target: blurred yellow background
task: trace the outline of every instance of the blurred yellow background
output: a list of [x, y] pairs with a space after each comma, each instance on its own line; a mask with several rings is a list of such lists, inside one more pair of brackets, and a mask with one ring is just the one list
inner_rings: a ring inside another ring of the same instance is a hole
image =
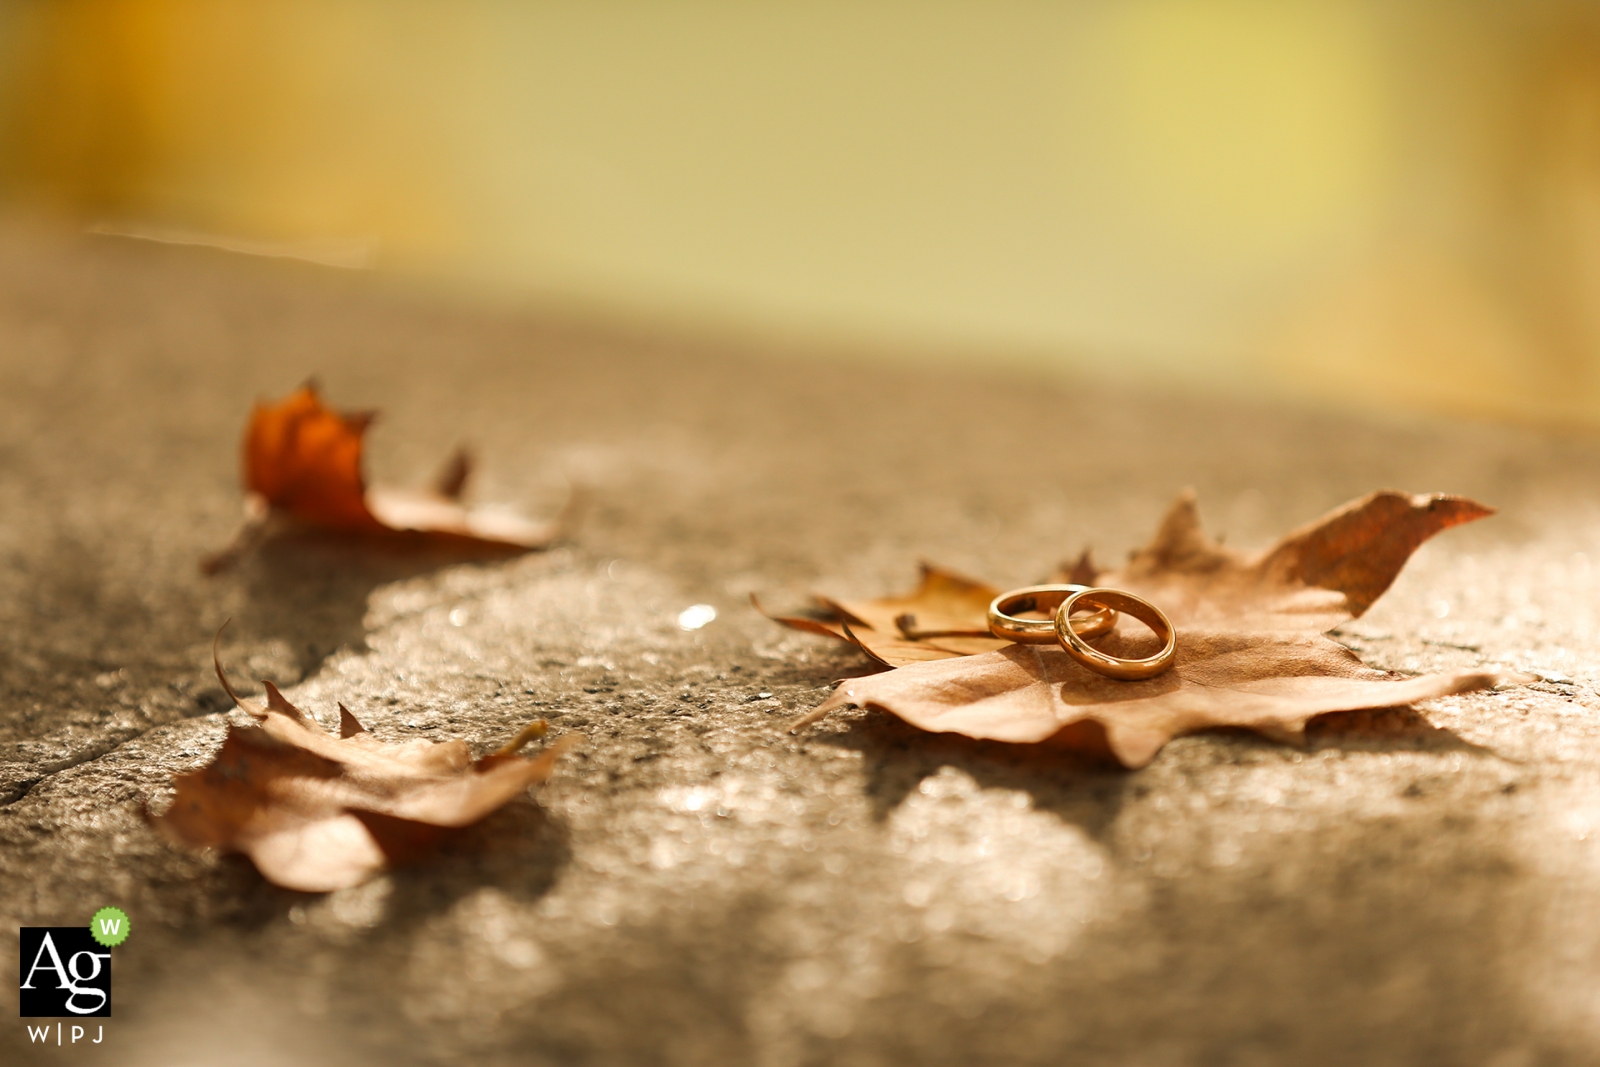
[[1329, 400], [1568, 423], [1600, 424], [1600, 7], [1558, 2], [1215, 0], [740, 2], [733, 0], [0, 0], [0, 190], [11, 205], [103, 229], [202, 239], [439, 280], [473, 292], [575, 305], [590, 311], [957, 358], [1054, 364], [1152, 380], [1279, 388]]

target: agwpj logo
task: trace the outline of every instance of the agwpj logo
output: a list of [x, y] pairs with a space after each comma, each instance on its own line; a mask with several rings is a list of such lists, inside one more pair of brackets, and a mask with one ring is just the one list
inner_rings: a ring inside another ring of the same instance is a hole
[[26, 1018], [107, 1018], [111, 1016], [111, 948], [124, 942], [130, 933], [130, 920], [120, 909], [107, 907], [96, 912], [88, 927], [25, 927], [20, 929], [20, 1016]]

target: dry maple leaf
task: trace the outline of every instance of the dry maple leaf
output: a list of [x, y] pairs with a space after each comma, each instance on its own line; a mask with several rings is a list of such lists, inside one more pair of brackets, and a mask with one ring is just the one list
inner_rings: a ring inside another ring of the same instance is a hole
[[461, 450], [448, 461], [431, 488], [418, 490], [366, 485], [362, 469], [364, 433], [376, 415], [372, 412], [343, 413], [323, 405], [314, 383], [307, 383], [276, 404], [258, 403], [252, 412], [243, 441], [243, 479], [247, 492], [245, 524], [226, 548], [203, 559], [201, 569], [209, 575], [226, 567], [260, 541], [275, 524], [295, 523], [351, 534], [398, 535], [458, 541], [513, 550], [542, 548], [562, 533], [562, 522], [536, 523], [501, 508], [466, 508], [461, 498], [472, 469], [469, 455]]
[[[1135, 553], [1121, 573], [1094, 573], [1085, 556], [1066, 577], [1134, 591], [1163, 607], [1178, 630], [1178, 655], [1173, 670], [1149, 680], [1124, 683], [1096, 674], [1054, 647], [1009, 645], [997, 651], [911, 664], [892, 671], [843, 683], [824, 703], [794, 724], [795, 730], [849, 704], [887, 711], [922, 729], [1009, 742], [1050, 742], [1109, 754], [1127, 767], [1145, 766], [1172, 737], [1213, 727], [1244, 727], [1285, 742], [1300, 739], [1309, 719], [1326, 713], [1384, 707], [1529, 680], [1512, 672], [1466, 671], [1402, 679], [1365, 666], [1352, 651], [1325, 636], [1325, 631], [1362, 613], [1387, 589], [1415, 548], [1439, 530], [1491, 514], [1493, 510], [1464, 498], [1379, 492], [1353, 502], [1294, 532], [1257, 557], [1247, 557], [1223, 548], [1201, 531], [1192, 493], [1178, 498], [1151, 544]], [[1116, 632], [1098, 643], [1112, 655], [1140, 658], [1154, 650], [1154, 635]]]
[[988, 634], [986, 608], [1002, 590], [923, 562], [919, 586], [907, 595], [866, 600], [840, 600], [816, 595], [814, 615], [776, 615], [767, 613], [755, 596], [750, 597], [756, 609], [774, 621], [794, 629], [833, 637], [852, 643], [883, 667], [897, 667], [912, 663], [963, 656], [1000, 649], [1010, 643]]
[[243, 727], [230, 724], [224, 744], [208, 766], [174, 777], [176, 795], [169, 809], [151, 821], [175, 841], [194, 847], [212, 847], [247, 854], [263, 876], [278, 886], [308, 892], [326, 892], [361, 884], [382, 870], [421, 858], [451, 831], [472, 824], [548, 777], [556, 760], [577, 739], [563, 738], [531, 760], [515, 755], [524, 744], [546, 732], [543, 720], [530, 725], [497, 752], [473, 761], [463, 741], [381, 744], [340, 704], [341, 733], [337, 739], [285, 699], [272, 682], [266, 682], [266, 707], [237, 695], [213, 652], [217, 675], [228, 695], [260, 725]]
[[1132, 554], [1127, 565], [1116, 572], [1097, 572], [1086, 554], [1071, 568], [1060, 571], [1066, 580], [1119, 587], [1153, 600], [1177, 624], [1240, 631], [1266, 630], [1322, 633], [1365, 612], [1389, 587], [1414, 551], [1435, 533], [1494, 514], [1493, 509], [1466, 498], [1442, 494], [1415, 495], [1382, 490], [1350, 502], [1291, 532], [1264, 553], [1251, 558], [1224, 547], [1202, 532], [1193, 491], [1186, 491], [1174, 502], [1150, 544]]

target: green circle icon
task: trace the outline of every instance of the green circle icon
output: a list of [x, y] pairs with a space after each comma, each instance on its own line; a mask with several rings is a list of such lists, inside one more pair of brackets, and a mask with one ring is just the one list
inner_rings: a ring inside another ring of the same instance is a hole
[[130, 919], [120, 908], [107, 906], [98, 910], [91, 919], [90, 928], [92, 937], [101, 945], [108, 948], [118, 946], [126, 940], [130, 932]]

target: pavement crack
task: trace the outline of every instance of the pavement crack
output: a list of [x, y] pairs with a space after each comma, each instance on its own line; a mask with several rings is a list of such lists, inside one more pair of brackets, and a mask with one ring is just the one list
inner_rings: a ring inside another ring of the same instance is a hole
[[0, 808], [5, 808], [25, 798], [34, 786], [43, 780], [42, 776], [15, 782], [10, 785], [6, 794], [0, 797]]
[[[12, 746], [13, 754], [25, 756], [31, 751], [40, 753], [33, 759], [13, 759], [0, 763], [0, 809], [24, 799], [41, 781], [98, 759], [166, 724], [157, 723], [141, 728], [124, 727], [91, 738], [49, 737], [18, 743]], [[52, 757], [46, 753], [52, 747], [59, 752]], [[72, 746], [73, 740], [81, 740], [81, 747]]]

